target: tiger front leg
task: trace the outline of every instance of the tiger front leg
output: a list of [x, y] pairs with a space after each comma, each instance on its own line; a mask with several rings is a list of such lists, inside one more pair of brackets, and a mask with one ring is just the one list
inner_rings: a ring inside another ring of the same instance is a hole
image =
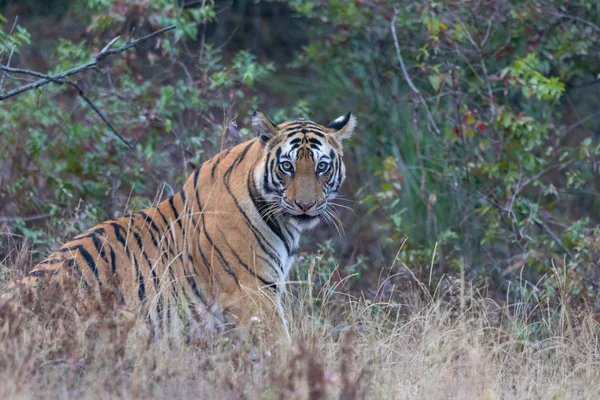
[[258, 349], [263, 354], [271, 353], [278, 347], [282, 345], [288, 345], [291, 341], [287, 323], [282, 305], [280, 296], [268, 294], [263, 291], [254, 291], [246, 293], [242, 300], [238, 301], [234, 307], [228, 307], [231, 314], [236, 316], [238, 321], [238, 326], [241, 339], [251, 344], [254, 350]]

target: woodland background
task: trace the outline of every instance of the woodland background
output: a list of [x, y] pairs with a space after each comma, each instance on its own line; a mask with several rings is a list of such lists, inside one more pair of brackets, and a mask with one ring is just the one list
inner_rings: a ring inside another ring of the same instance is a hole
[[[111, 50], [175, 24], [175, 29], [155, 36], [129, 50], [103, 58], [95, 67], [0, 101], [0, 289], [59, 244], [97, 223], [154, 204], [179, 189], [192, 169], [219, 151], [254, 136], [248, 129], [251, 112], [259, 106], [275, 121], [304, 116], [324, 124], [351, 109], [360, 123], [345, 152], [348, 174], [340, 210], [345, 234], [324, 226], [306, 237], [284, 300], [293, 343], [273, 354], [264, 351], [252, 360], [249, 349], [219, 334], [201, 345], [186, 341], [183, 333], [149, 341], [143, 312], [136, 325], [115, 315], [109, 294], [98, 303], [77, 301], [82, 294], [77, 287], [20, 292], [20, 308], [0, 298], [0, 398], [76, 398], [413, 399], [600, 399], [600, 267], [600, 3], [596, 0], [291, 0], [287, 1], [231, 0], [0, 0], [0, 99], [23, 84], [88, 63], [119, 35]], [[223, 129], [224, 116], [236, 121]]]
[[[250, 138], [249, 117], [257, 106], [277, 121], [303, 116], [324, 124], [351, 109], [360, 125], [347, 150], [348, 177], [344, 189], [345, 204], [355, 210], [340, 209], [346, 233], [341, 237], [333, 227], [323, 228], [307, 239], [296, 273], [303, 278], [310, 262], [320, 259], [322, 275], [344, 283], [346, 291], [399, 302], [407, 293], [444, 287], [447, 277], [459, 277], [497, 299], [524, 299], [536, 304], [556, 301], [560, 275], [570, 302], [599, 305], [600, 209], [600, 5], [596, 0], [452, 0], [446, 1], [322, 0], [261, 1], [121, 0], [0, 0], [0, 64], [51, 75], [88, 62], [115, 37], [120, 36], [117, 46], [170, 25], [177, 27], [130, 50], [107, 58], [97, 67], [69, 77], [76, 86], [52, 84], [0, 101], [0, 256], [3, 279], [32, 265], [60, 243], [100, 221], [125, 214], [163, 199], [180, 188], [189, 172], [221, 149], [223, 114], [235, 117], [236, 124], [229, 126], [223, 142], [228, 147]], [[39, 78], [0, 71], [0, 94]], [[84, 99], [90, 99], [132, 148], [126, 146]]]

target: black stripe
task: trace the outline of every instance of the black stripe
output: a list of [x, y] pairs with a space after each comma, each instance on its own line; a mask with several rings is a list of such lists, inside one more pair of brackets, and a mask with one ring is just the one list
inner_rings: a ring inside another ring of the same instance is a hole
[[223, 232], [218, 228], [219, 232], [220, 232], [225, 243], [228, 247], [231, 252], [236, 258], [241, 265], [253, 276], [258, 279], [267, 287], [276, 291], [277, 291], [277, 287], [274, 282], [268, 281], [259, 275], [245, 263], [243, 261], [235, 250], [231, 246], [228, 242]]
[[183, 188], [179, 192], [180, 197], [182, 202], [182, 206], [185, 211], [186, 205], [186, 196]]
[[[166, 218], [157, 206], [157, 209], [156, 209], [162, 218], [164, 222], [166, 229], [174, 244], [176, 244], [176, 242], [174, 238], [172, 230]], [[174, 257], [176, 257], [167, 238], [166, 234], [162, 236], [166, 244], [166, 247], [171, 255]]]
[[[162, 218], [164, 222], [166, 229], [174, 243], [176, 243], [176, 242], [173, 235], [172, 230], [166, 218], [162, 212], [161, 212], [159, 207], [155, 208]], [[175, 257], [175, 255], [171, 247], [166, 239], [165, 235], [164, 238], [167, 243], [167, 248], [169, 251], [171, 255]]]
[[[277, 188], [276, 191], [278, 193], [283, 194], [283, 189], [280, 187], [282, 186], [280, 182], [283, 178], [279, 171], [274, 171], [276, 172], [271, 172], [271, 183]], [[270, 167], [273, 168], [273, 165]]]
[[268, 180], [269, 174], [269, 168], [270, 156], [271, 156], [270, 152], [269, 152], [266, 159], [263, 180], [263, 189], [265, 193], [269, 193], [273, 191], [269, 186], [268, 182], [270, 181]]
[[250, 170], [247, 181], [247, 185], [250, 196], [255, 207], [258, 213], [266, 224], [271, 230], [283, 243], [285, 247], [288, 256], [290, 252], [290, 246], [285, 237], [278, 223], [270, 218], [265, 218], [260, 211], [266, 206], [266, 203], [259, 198], [257, 193], [255, 193], [253, 175], [251, 170]]
[[[200, 205], [199, 195], [199, 191], [197, 188], [197, 175], [195, 175], [194, 181], [195, 195], [198, 207], [198, 212], [202, 212], [202, 209]], [[198, 171], [198, 175], [200, 171], [200, 169], [199, 168]]]
[[207, 270], [209, 278], [212, 275], [209, 262], [204, 253], [202, 250], [200, 242], [198, 242], [198, 249], [203, 262]]
[[104, 245], [100, 241], [96, 235], [95, 233], [94, 233], [90, 235], [90, 236], [96, 249], [98, 253], [103, 259], [104, 261], [108, 263], [104, 249]]
[[200, 167], [199, 167], [195, 169], [193, 181], [194, 183], [194, 189], [198, 189], [197, 188], [198, 179], [200, 171]]
[[169, 199], [169, 203], [175, 219], [178, 224], [181, 229], [182, 227], [182, 223], [179, 217], [179, 215], [175, 207], [174, 202], [174, 196], [171, 196]]
[[83, 284], [84, 288], [88, 288], [88, 284], [79, 268], [78, 268], [76, 260], [74, 258], [70, 258], [72, 259], [67, 260], [67, 264], [76, 274], [79, 278], [81, 283]]
[[[179, 224], [179, 225], [181, 229], [181, 235], [183, 244], [183, 248], [184, 252], [187, 244], [186, 237], [186, 228], [185, 228], [184, 228], [182, 223]], [[186, 198], [185, 194], [182, 189], [179, 193], [182, 203], [182, 210], [185, 217], [186, 214]], [[186, 220], [186, 227], [188, 226], [189, 223], [190, 222]], [[178, 215], [178, 220], [180, 220], [179, 216]]]
[[186, 274], [186, 278], [188, 282], [192, 288], [192, 290], [196, 296], [204, 306], [208, 309], [208, 303], [206, 298], [201, 293], [198, 288], [197, 283], [193, 276], [190, 274]]
[[227, 273], [231, 276], [232, 276], [237, 285], [239, 286], [239, 281], [236, 275], [231, 268], [225, 259], [219, 248], [215, 246], [211, 238], [206, 229], [205, 222], [202, 218], [204, 232], [206, 237], [209, 242], [211, 246], [211, 248], [215, 250], [220, 261]]
[[167, 328], [170, 328], [171, 324], [171, 311], [170, 298], [167, 303], [167, 312], [166, 310], [167, 318]]
[[296, 130], [288, 133], [286, 131], [287, 138], [289, 138], [301, 132], [302, 133], [306, 135], [307, 134], [313, 134], [320, 137], [324, 138], [324, 132], [319, 129], [320, 130], [315, 129], [311, 127], [307, 127], [300, 130]]
[[87, 238], [97, 234], [104, 234], [105, 232], [104, 228], [98, 228], [90, 232], [85, 232], [75, 237], [73, 240], [79, 240]]
[[170, 226], [165, 216], [164, 215], [160, 210], [161, 209], [157, 207], [156, 209], [160, 216], [161, 216], [166, 228], [170, 228]]
[[340, 155], [338, 155], [337, 169], [336, 171], [338, 175], [336, 181], [337, 181], [337, 185], [336, 186], [335, 191], [337, 191], [340, 189], [342, 182], [342, 169], [341, 171], [342, 160]]
[[162, 232], [160, 230], [154, 221], [152, 217], [150, 217], [147, 213], [143, 211], [139, 211], [139, 215], [140, 213], [144, 218], [145, 222], [149, 223], [151, 228], [156, 232], [159, 234]]
[[39, 263], [38, 265], [47, 265], [61, 263], [65, 261], [64, 259], [48, 259]]
[[82, 245], [78, 245], [80, 246], [77, 246], [79, 252], [82, 256], [94, 274], [96, 279], [97, 280], [99, 285], [102, 286], [102, 284], [100, 280], [98, 270], [96, 264], [94, 260], [88, 251]]
[[[205, 266], [207, 270], [209, 278], [211, 275], [211, 271], [209, 263], [207, 258], [202, 250], [200, 241], [199, 239], [197, 243], [198, 246], [198, 250], [202, 259], [203, 263]], [[202, 231], [202, 227], [197, 224], [193, 216], [190, 216], [191, 219], [194, 226], [199, 228], [200, 230], [200, 235]], [[188, 257], [192, 257], [189, 254]]]
[[113, 275], [117, 274], [116, 273], [116, 256], [112, 246], [109, 245], [110, 254], [111, 262], [111, 266]]
[[126, 243], [125, 236], [124, 238], [120, 231], [124, 229], [118, 224], [116, 223], [110, 223], [110, 224], [113, 228], [115, 232], [115, 235], [117, 239], [124, 247], [126, 251], [128, 256], [129, 256], [129, 250]]
[[[235, 283], [239, 286], [239, 281], [235, 273], [233, 272], [220, 251], [214, 244], [211, 237], [208, 232], [206, 228], [204, 216], [202, 213], [201, 217], [202, 227], [205, 236], [212, 248], [217, 252], [217, 256], [223, 267], [228, 274], [234, 279]], [[202, 210], [201, 204], [199, 196], [198, 198], [198, 204]], [[203, 255], [203, 261], [205, 258]], [[196, 195], [198, 196], [198, 191]], [[208, 266], [208, 263], [205, 264]], [[200, 243], [199, 246], [200, 249]]]
[[[240, 206], [231, 189], [230, 184], [230, 178], [233, 171], [243, 160], [246, 154], [253, 142], [251, 142], [232, 164], [224, 174], [224, 184], [229, 194], [232, 198], [238, 210], [244, 218], [247, 226], [250, 228], [254, 235], [260, 248], [268, 255], [275, 260], [279, 258], [272, 253], [278, 253], [275, 249], [266, 239], [258, 229], [254, 226], [245, 212]], [[270, 247], [272, 251], [270, 251], [265, 247]]]
[[[28, 273], [27, 276], [36, 277], [42, 277], [49, 276], [47, 275], [53, 276], [59, 273], [59, 272], [58, 268], [54, 270], [35, 270]], [[62, 260], [60, 261], [64, 261], [66, 260]]]
[[133, 231], [132, 232], [140, 250], [142, 254], [147, 262], [150, 271], [152, 275], [156, 291], [158, 294], [160, 283], [160, 282], [158, 277], [147, 254], [144, 249], [143, 246], [140, 235], [137, 232]]
[[157, 313], [161, 319], [162, 319], [163, 305], [163, 295], [157, 291], [158, 300], [157, 301]]
[[[269, 260], [262, 256], [257, 254], [256, 257], [260, 259], [266, 264], [278, 275], [279, 275], [279, 271], [271, 264]], [[280, 270], [282, 274], [284, 271], [283, 266], [279, 260], [277, 260], [277, 265], [279, 266], [279, 270]]]
[[[56, 251], [60, 253], [69, 252], [74, 252], [78, 250], [78, 247], [81, 245], [76, 245], [72, 247], [67, 247], [59, 249], [59, 250]], [[68, 242], [67, 244], [69, 244]]]
[[220, 153], [217, 157], [216, 161], [213, 163], [213, 167], [211, 169], [211, 178], [214, 183], [215, 180], [215, 175], [217, 167], [219, 164], [221, 160], [221, 156]]
[[140, 301], [143, 301], [145, 297], [145, 289], [144, 280], [142, 275], [140, 272], [138, 262], [134, 255], [133, 257], [135, 268], [135, 270], [138, 282], [138, 296]]
[[[147, 232], [150, 234], [151, 240], [156, 249], [160, 248], [159, 247], [158, 241], [156, 239], [152, 230], [148, 229], [147, 228]], [[140, 231], [141, 233], [141, 228], [138, 228]]]

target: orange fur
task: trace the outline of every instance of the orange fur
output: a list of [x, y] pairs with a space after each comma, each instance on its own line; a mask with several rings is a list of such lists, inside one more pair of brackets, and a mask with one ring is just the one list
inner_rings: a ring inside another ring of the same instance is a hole
[[[256, 316], [275, 337], [289, 339], [281, 303], [286, 278], [294, 258], [300, 232], [306, 227], [313, 227], [326, 206], [327, 194], [332, 198], [336, 194], [344, 174], [341, 159], [341, 139], [354, 128], [354, 119], [347, 113], [345, 125], [327, 128], [306, 120], [294, 120], [275, 126], [261, 112], [254, 117], [253, 126], [259, 137], [222, 152], [206, 162], [189, 177], [181, 191], [154, 207], [137, 212], [130, 216], [102, 223], [77, 236], [36, 266], [24, 281], [31, 285], [41, 285], [49, 278], [74, 277], [90, 292], [100, 297], [100, 289], [112, 285], [123, 307], [130, 310], [141, 309], [148, 314], [156, 336], [165, 331], [179, 333], [184, 330], [194, 338], [239, 327], [242, 334], [247, 331]], [[280, 159], [283, 150], [294, 147], [289, 154], [312, 152], [313, 159], [299, 155], [289, 162], [295, 170], [286, 176], [280, 164], [268, 160]], [[329, 170], [321, 174], [318, 159], [326, 148]], [[306, 206], [314, 202], [314, 207], [305, 211]], [[317, 141], [322, 152], [317, 153]]]

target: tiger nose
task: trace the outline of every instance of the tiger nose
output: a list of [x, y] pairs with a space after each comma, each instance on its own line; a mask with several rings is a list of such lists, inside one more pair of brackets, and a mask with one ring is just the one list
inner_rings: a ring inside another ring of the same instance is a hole
[[306, 212], [316, 204], [316, 202], [307, 203], [303, 202], [296, 202], [296, 205], [304, 212]]

